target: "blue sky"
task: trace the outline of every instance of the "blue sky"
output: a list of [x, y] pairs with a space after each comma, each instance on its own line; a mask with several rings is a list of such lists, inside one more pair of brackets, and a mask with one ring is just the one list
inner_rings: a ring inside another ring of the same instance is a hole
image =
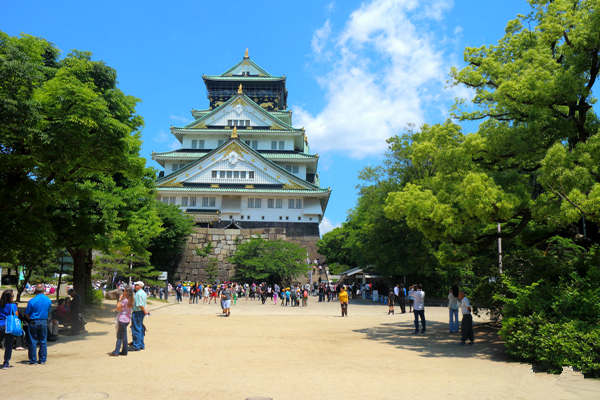
[[142, 152], [150, 165], [159, 168], [150, 158], [151, 151], [166, 151], [177, 145], [168, 130], [171, 125], [180, 126], [190, 121], [190, 109], [207, 107], [206, 91], [201, 78], [202, 74], [220, 74], [240, 60], [248, 47], [252, 59], [273, 75], [287, 75], [288, 104], [294, 112], [294, 125], [306, 127], [312, 151], [319, 153], [321, 185], [333, 189], [322, 231], [342, 223], [356, 200], [357, 175], [362, 168], [379, 163], [385, 151], [385, 138], [400, 133], [409, 124], [436, 123], [444, 120], [455, 97], [469, 96], [468, 90], [447, 86], [449, 67], [462, 65], [462, 52], [465, 47], [494, 43], [502, 36], [506, 21], [530, 10], [525, 0], [484, 1], [478, 0], [429, 0], [233, 1], [228, 2], [206, 1], [105, 1], [101, 2], [71, 1], [16, 1], [4, 3], [0, 15], [0, 29], [11, 35], [25, 33], [46, 38], [66, 54], [72, 49], [86, 50], [117, 70], [120, 89], [142, 100], [137, 109], [145, 121]]

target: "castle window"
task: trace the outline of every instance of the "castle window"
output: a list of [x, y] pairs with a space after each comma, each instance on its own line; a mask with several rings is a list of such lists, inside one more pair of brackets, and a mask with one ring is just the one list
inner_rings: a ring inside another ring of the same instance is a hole
[[260, 218], [263, 220], [266, 218], [263, 216]]
[[291, 209], [302, 209], [302, 199], [288, 199], [288, 208]]
[[198, 140], [192, 140], [192, 149], [197, 149], [198, 147]]
[[278, 146], [279, 144], [279, 150], [284, 150], [285, 142], [283, 141], [279, 141]]
[[301, 219], [301, 217], [298, 217], [299, 222]]
[[198, 140], [198, 148], [200, 149], [204, 149], [205, 147], [205, 141], [203, 140]]
[[197, 197], [193, 196], [191, 197], [190, 198], [190, 207], [195, 207], [196, 205], [196, 198]]
[[258, 141], [256, 140], [246, 140], [245, 143], [253, 149], [255, 149], [255, 151], [258, 147]]
[[220, 179], [224, 179], [226, 176], [226, 171], [219, 171], [219, 177]]
[[176, 204], [176, 198], [175, 196], [171, 196], [170, 198], [169, 196], [169, 204], [173, 205]]
[[268, 199], [267, 206], [269, 208], [274, 208], [274, 203], [275, 203], [274, 199]]
[[219, 171], [213, 170], [211, 173], [212, 178], [217, 178], [218, 172]]
[[231, 179], [233, 175], [233, 171], [226, 171], [227, 175], [227, 178], [230, 179]]
[[262, 204], [262, 199], [258, 198], [248, 198], [248, 208], [261, 208]]
[[276, 199], [276, 203], [275, 208], [277, 208], [281, 209], [283, 204], [283, 200], [281, 199]]
[[277, 150], [277, 141], [272, 141], [271, 144], [271, 150]]
[[216, 204], [216, 198], [214, 197], [203, 197], [202, 200], [202, 207], [207, 208], [205, 207], [210, 207], [214, 208]]
[[249, 171], [248, 174], [248, 178], [250, 179], [254, 179], [254, 171]]
[[233, 175], [234, 179], [239, 179], [239, 175], [240, 175], [239, 171], [235, 171], [233, 172], [234, 176]]
[[181, 205], [185, 207], [189, 206], [188, 205], [188, 197], [182, 197]]
[[240, 171], [240, 179], [246, 179], [246, 171]]

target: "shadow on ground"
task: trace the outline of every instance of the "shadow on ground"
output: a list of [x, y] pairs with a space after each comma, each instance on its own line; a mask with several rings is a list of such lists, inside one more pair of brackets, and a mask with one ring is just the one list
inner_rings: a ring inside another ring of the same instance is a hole
[[456, 357], [460, 358], [473, 357], [498, 361], [508, 361], [503, 344], [497, 333], [498, 325], [491, 323], [474, 324], [475, 345], [460, 345], [460, 333], [448, 334], [448, 324], [433, 321], [427, 321], [427, 334], [414, 334], [414, 325], [411, 323], [403, 322], [385, 323], [373, 328], [359, 329], [353, 331], [365, 335], [367, 340], [379, 341], [396, 347], [405, 350], [420, 352], [423, 357]]

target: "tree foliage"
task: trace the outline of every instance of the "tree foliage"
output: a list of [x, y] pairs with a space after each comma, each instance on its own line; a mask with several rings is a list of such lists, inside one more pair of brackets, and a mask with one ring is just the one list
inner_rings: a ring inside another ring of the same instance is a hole
[[243, 243], [239, 244], [235, 253], [229, 260], [236, 265], [236, 278], [242, 281], [265, 281], [289, 284], [297, 277], [301, 274], [307, 272], [306, 255], [306, 250], [297, 244], [281, 240], [265, 240], [261, 238], [253, 238]]
[[145, 161], [139, 154], [141, 143], [139, 129], [143, 122], [134, 110], [138, 99], [125, 95], [117, 86], [116, 71], [99, 61], [92, 61], [90, 53], [74, 51], [60, 60], [58, 50], [45, 40], [28, 36], [12, 37], [0, 32], [0, 153], [2, 164], [0, 175], [2, 191], [2, 221], [8, 229], [0, 241], [4, 249], [4, 258], [18, 259], [33, 248], [38, 254], [49, 250], [40, 247], [66, 248], [74, 259], [74, 286], [83, 297], [89, 291], [92, 263], [91, 250], [97, 249], [107, 252], [113, 248], [128, 248], [127, 252], [145, 254], [150, 239], [160, 233], [160, 220], [154, 206], [154, 172], [145, 167]]
[[[469, 87], [473, 95], [471, 104], [457, 102], [452, 111], [455, 119], [440, 124], [426, 125], [389, 140], [390, 150], [383, 167], [393, 184], [380, 208], [388, 221], [422, 235], [424, 247], [435, 256], [440, 271], [459, 280], [477, 306], [495, 308], [504, 315], [502, 332], [510, 355], [554, 372], [560, 371], [563, 365], [575, 365], [589, 375], [600, 375], [600, 350], [597, 345], [600, 314], [597, 306], [600, 281], [597, 276], [600, 214], [600, 122], [594, 109], [597, 100], [592, 96], [600, 68], [600, 3], [596, 0], [529, 0], [532, 12], [508, 22], [504, 35], [496, 44], [464, 49], [465, 66], [450, 71], [454, 84]], [[332, 256], [352, 254], [362, 243], [352, 243], [354, 233], [366, 228], [359, 226], [348, 232], [363, 201], [373, 200], [362, 191], [358, 205], [342, 228], [322, 241], [335, 247]], [[498, 267], [497, 240], [500, 235], [503, 242], [503, 271]], [[476, 130], [467, 134], [459, 124], [463, 121], [478, 122]], [[377, 249], [377, 244], [367, 244], [368, 249]]]
[[151, 253], [150, 260], [151, 265], [162, 271], [167, 271], [168, 275], [172, 277], [174, 273], [182, 254], [186, 239], [192, 230], [193, 222], [190, 217], [186, 215], [177, 207], [173, 205], [168, 205], [161, 202], [156, 202], [156, 206], [159, 217], [162, 223], [162, 231], [156, 236], [150, 240], [150, 244], [147, 250]]

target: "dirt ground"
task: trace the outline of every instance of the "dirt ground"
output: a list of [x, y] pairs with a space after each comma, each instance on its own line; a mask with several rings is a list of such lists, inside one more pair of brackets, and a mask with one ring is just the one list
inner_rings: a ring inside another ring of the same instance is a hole
[[600, 399], [600, 380], [585, 379], [572, 371], [559, 376], [532, 372], [530, 365], [508, 361], [503, 354], [502, 346], [485, 320], [476, 319], [475, 346], [459, 346], [457, 334], [447, 334], [447, 308], [428, 308], [425, 313], [428, 320], [427, 335], [413, 335], [412, 314], [387, 315], [387, 307], [380, 305], [350, 303], [348, 319], [339, 317], [339, 305], [335, 303], [318, 303], [311, 297], [308, 308], [288, 308], [242, 300], [234, 307], [230, 318], [221, 317], [219, 305], [151, 303], [151, 316], [144, 321], [148, 329], [145, 351], [132, 352], [126, 357], [110, 357], [106, 354], [115, 347], [114, 314], [109, 303], [88, 322], [86, 335], [60, 338], [58, 342], [49, 344], [47, 365], [26, 366], [26, 351], [13, 352], [12, 368], [0, 371], [1, 399], [14, 399], [237, 399], [263, 397], [277, 399], [396, 399], [410, 397], [422, 399]]

